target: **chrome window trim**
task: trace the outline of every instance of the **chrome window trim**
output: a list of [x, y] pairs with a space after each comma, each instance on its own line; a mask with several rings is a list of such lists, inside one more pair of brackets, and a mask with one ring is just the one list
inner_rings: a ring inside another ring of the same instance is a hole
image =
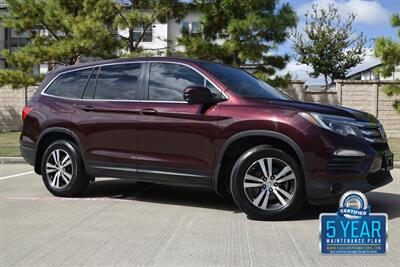
[[41, 92], [41, 95], [55, 98], [71, 100], [80, 101], [89, 101], [112, 102], [133, 102], [156, 103], [173, 103], [177, 104], [182, 103], [187, 104], [187, 101], [178, 101], [146, 100], [128, 100], [106, 99], [92, 99], [74, 98], [58, 96], [52, 95], [45, 92], [52, 83], [60, 76], [67, 73], [93, 68], [105, 66], [125, 64], [132, 64], [139, 63], [137, 64], [150, 63], [148, 64], [155, 63], [161, 63], [176, 64], [185, 66], [195, 71], [204, 78], [204, 86], [206, 85], [207, 81], [211, 83], [221, 94], [227, 101], [229, 98], [221, 88], [217, 86], [214, 82], [207, 78], [205, 75], [195, 68], [187, 64], [182, 62], [177, 62], [168, 60], [162, 61], [164, 60], [156, 60], [154, 61], [143, 61], [121, 62], [109, 63], [99, 64], [91, 66], [74, 69], [61, 72], [54, 77], [44, 88]]

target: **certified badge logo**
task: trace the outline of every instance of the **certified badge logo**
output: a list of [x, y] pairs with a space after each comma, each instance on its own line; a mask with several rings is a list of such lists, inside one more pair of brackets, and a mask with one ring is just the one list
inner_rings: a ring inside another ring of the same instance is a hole
[[386, 252], [387, 248], [387, 214], [379, 213], [370, 213], [370, 207], [367, 199], [365, 195], [358, 191], [351, 190], [343, 194], [339, 202], [339, 207], [337, 213], [324, 213], [320, 215], [320, 246], [322, 254], [381, 254]]
[[368, 201], [365, 195], [361, 192], [352, 190], [345, 193], [344, 193], [340, 199], [339, 204], [338, 214], [339, 216], [343, 216], [349, 219], [358, 219], [362, 217], [362, 216], [366, 216], [370, 214], [370, 210], [368, 206]]

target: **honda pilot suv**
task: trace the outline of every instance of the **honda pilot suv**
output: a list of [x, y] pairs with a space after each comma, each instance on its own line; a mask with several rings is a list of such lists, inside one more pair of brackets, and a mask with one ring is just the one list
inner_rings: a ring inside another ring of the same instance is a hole
[[393, 165], [393, 158], [382, 126], [374, 116], [360, 111], [339, 107], [294, 101], [283, 93], [244, 71], [224, 65], [203, 61], [179, 58], [158, 58], [119, 59], [65, 67], [50, 72], [23, 110], [23, 128], [20, 139], [22, 155], [42, 177], [46, 188], [55, 196], [70, 197], [80, 195], [95, 177], [111, 177], [124, 178], [144, 182], [212, 188], [219, 194], [231, 194], [237, 206], [252, 218], [265, 219], [282, 219], [294, 215], [306, 201], [312, 204], [336, 203], [339, 197], [345, 190], [354, 189], [366, 192], [393, 181], [389, 171]]

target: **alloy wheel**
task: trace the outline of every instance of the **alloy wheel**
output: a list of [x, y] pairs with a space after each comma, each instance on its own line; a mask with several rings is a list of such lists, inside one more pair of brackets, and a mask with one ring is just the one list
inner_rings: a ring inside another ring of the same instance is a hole
[[51, 187], [57, 189], [62, 189], [69, 185], [71, 181], [73, 174], [73, 164], [70, 156], [65, 150], [61, 149], [56, 149], [50, 153], [47, 159], [46, 164], [46, 175], [48, 180]]
[[291, 167], [283, 161], [279, 159], [271, 157], [263, 158], [256, 161], [247, 169], [243, 182], [243, 186], [246, 196], [251, 203], [258, 208], [265, 210], [274, 210], [283, 208], [287, 206], [293, 198], [296, 188], [296, 177]]

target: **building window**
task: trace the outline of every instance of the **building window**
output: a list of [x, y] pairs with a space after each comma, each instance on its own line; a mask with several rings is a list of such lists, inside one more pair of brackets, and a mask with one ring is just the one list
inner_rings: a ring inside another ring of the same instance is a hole
[[186, 21], [185, 20], [182, 24], [182, 30], [189, 32], [190, 32], [190, 22]]
[[[4, 48], [10, 50], [8, 51], [12, 53], [14, 52], [20, 48], [25, 46], [29, 43], [31, 34], [31, 32], [24, 32], [20, 34], [17, 33], [13, 30], [5, 27], [4, 32]], [[0, 67], [3, 68], [10, 69], [14, 69], [14, 66], [12, 66], [8, 65], [4, 58], [1, 58], [2, 63]], [[35, 73], [39, 70], [38, 69], [35, 65], [34, 71]]]
[[191, 31], [192, 33], [196, 33], [200, 32], [200, 23], [198, 22], [192, 22], [191, 25]]
[[184, 21], [182, 24], [182, 29], [187, 32], [193, 34], [198, 33], [200, 32], [200, 28], [201, 26], [200, 22], [196, 21], [188, 22], [189, 21]]
[[12, 52], [16, 51], [17, 49], [25, 46], [29, 43], [29, 39], [31, 34], [30, 32], [24, 32], [20, 34], [16, 33], [14, 30], [10, 29], [5, 29], [6, 48], [7, 48]]
[[[19, 49], [29, 44], [32, 36], [36, 35], [47, 35], [49, 34], [45, 29], [41, 28], [35, 28], [31, 30], [22, 33], [18, 33], [14, 30], [9, 28], [4, 28], [4, 49], [8, 49], [10, 53], [13, 53]], [[44, 64], [40, 64], [34, 65], [33, 70], [35, 74], [43, 74], [47, 73], [49, 69], [49, 65], [46, 63]], [[0, 58], [0, 69], [14, 69], [15, 66], [8, 65], [4, 58]], [[56, 34], [60, 37], [62, 37], [61, 33]]]
[[[143, 37], [142, 42], [152, 42], [153, 40], [153, 27], [151, 24], [146, 30], [146, 31]], [[139, 41], [141, 34], [142, 36], [143, 31], [143, 27], [138, 27], [133, 29], [133, 39], [135, 42]]]

